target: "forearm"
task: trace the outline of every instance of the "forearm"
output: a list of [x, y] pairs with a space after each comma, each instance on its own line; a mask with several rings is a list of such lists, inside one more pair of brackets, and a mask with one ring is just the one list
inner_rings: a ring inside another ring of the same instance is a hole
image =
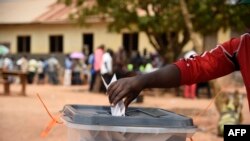
[[146, 74], [138, 76], [137, 76], [142, 84], [143, 89], [148, 88], [168, 88], [175, 87], [180, 85], [180, 74], [179, 70], [177, 66], [173, 64], [169, 65], [168, 65], [156, 71]]
[[180, 76], [179, 69], [176, 65], [172, 64], [151, 73], [140, 75], [133, 77], [121, 79], [117, 81], [112, 83], [109, 87], [107, 92], [109, 95], [109, 101], [114, 105], [116, 105], [118, 101], [123, 100], [121, 99], [125, 98], [124, 103], [126, 107], [140, 94], [141, 90], [145, 89], [146, 88], [166, 88], [175, 87], [179, 85], [180, 81]]

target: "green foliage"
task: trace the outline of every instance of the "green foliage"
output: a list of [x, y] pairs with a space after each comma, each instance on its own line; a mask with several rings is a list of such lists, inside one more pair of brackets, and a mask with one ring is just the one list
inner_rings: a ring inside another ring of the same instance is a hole
[[189, 0], [188, 3], [190, 13], [192, 13], [192, 21], [196, 32], [198, 32], [204, 35], [217, 32], [220, 28], [226, 29], [230, 28], [234, 28], [236, 30], [240, 31], [244, 30], [248, 25], [249, 27], [250, 18], [246, 18], [250, 15], [250, 11], [248, 6], [244, 5], [234, 5], [226, 4], [227, 0], [204, 0], [200, 1], [194, 0]]
[[[156, 50], [165, 57], [167, 62], [171, 62], [177, 58], [181, 52], [182, 48], [190, 39], [190, 35], [188, 34], [181, 10], [179, 0], [58, 0], [69, 6], [74, 4], [77, 8], [77, 12], [71, 15], [70, 18], [77, 21], [81, 25], [87, 25], [87, 19], [93, 17], [98, 17], [103, 20], [105, 20], [109, 23], [108, 27], [110, 31], [121, 32], [125, 29], [134, 32], [140, 31], [146, 33], [150, 42]], [[227, 29], [232, 27], [240, 31], [244, 29], [246, 24], [250, 25], [250, 18], [247, 17], [250, 15], [249, 7], [242, 5], [233, 6], [226, 3], [228, 0], [186, 0], [188, 10], [191, 15], [191, 19], [194, 29], [194, 31], [203, 35], [209, 34], [217, 32], [220, 28]], [[183, 34], [183, 38], [179, 39], [179, 33]], [[106, 20], [111, 18], [113, 20]]]

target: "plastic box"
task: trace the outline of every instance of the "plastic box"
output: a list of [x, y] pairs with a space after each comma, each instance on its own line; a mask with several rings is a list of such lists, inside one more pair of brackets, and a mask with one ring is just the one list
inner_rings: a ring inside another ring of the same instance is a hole
[[196, 128], [193, 124], [193, 122], [190, 118], [167, 111], [162, 109], [152, 108], [142, 108], [132, 107], [128, 108], [126, 112], [126, 116], [120, 117], [112, 116], [110, 112], [110, 107], [106, 106], [97, 106], [75, 105], [66, 105], [63, 110], [63, 114], [62, 119], [68, 128], [68, 141], [153, 141], [185, 141], [187, 136], [188, 138], [195, 133]]

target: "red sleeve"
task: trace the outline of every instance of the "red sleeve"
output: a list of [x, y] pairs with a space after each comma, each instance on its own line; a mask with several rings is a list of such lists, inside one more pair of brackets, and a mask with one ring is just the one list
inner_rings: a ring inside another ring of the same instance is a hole
[[192, 58], [186, 59], [182, 59], [174, 63], [176, 64], [180, 71], [181, 79], [181, 85], [185, 84], [189, 84], [201, 82], [205, 82], [209, 80], [223, 76], [235, 71], [235, 63], [232, 59], [233, 55], [237, 50], [240, 38], [236, 38], [234, 39], [229, 40], [231, 41], [226, 42], [221, 45], [219, 45], [214, 49], [208, 52], [203, 53], [201, 56], [196, 56]]

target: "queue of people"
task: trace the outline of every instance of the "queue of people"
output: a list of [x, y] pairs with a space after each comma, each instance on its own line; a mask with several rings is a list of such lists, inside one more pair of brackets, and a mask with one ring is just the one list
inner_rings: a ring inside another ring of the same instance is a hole
[[[144, 49], [142, 56], [139, 51], [133, 51], [129, 54], [122, 46], [115, 52], [108, 48], [106, 50], [105, 45], [99, 45], [93, 53], [88, 55], [83, 52], [74, 52], [70, 54], [65, 55], [63, 64], [61, 64], [54, 54], [47, 58], [40, 58], [37, 60], [33, 58], [29, 58], [25, 55], [20, 58], [16, 60], [12, 57], [1, 57], [0, 67], [4, 68], [6, 70], [11, 71], [15, 70], [27, 73], [27, 81], [29, 85], [34, 83], [41, 84], [47, 83], [55, 85], [62, 84], [66, 86], [89, 84], [89, 92], [105, 92], [106, 90], [102, 82], [101, 76], [108, 84], [113, 74], [116, 74], [117, 78], [121, 78], [125, 77], [132, 76], [139, 74], [143, 74], [152, 72], [163, 66], [163, 60], [158, 54], [148, 53], [146, 49]], [[192, 85], [185, 85], [183, 92], [183, 96], [186, 98], [193, 98], [198, 97], [198, 88], [196, 84]], [[9, 79], [10, 82], [18, 82], [17, 78], [11, 77]]]
[[[54, 85], [62, 84], [66, 86], [89, 84], [89, 91], [94, 92], [106, 92], [104, 85], [102, 84], [101, 75], [109, 84], [110, 78], [111, 80], [113, 74], [116, 74], [117, 78], [121, 78], [131, 76], [138, 74], [142, 74], [151, 72], [163, 66], [163, 60], [158, 54], [148, 53], [146, 49], [144, 50], [142, 56], [139, 51], [132, 51], [129, 54], [122, 46], [115, 52], [111, 49], [105, 47], [105, 45], [99, 45], [93, 53], [88, 55], [83, 52], [75, 52], [65, 55], [64, 62], [59, 62], [58, 58], [54, 55], [52, 55], [47, 58], [38, 58], [40, 59], [29, 58], [25, 55], [15, 60], [15, 58], [11, 57], [1, 56], [0, 63], [0, 67], [8, 71], [19, 71], [27, 73], [27, 84], [43, 84], [48, 83]], [[9, 80], [11, 82], [19, 82], [18, 78], [10, 77]]]
[[[40, 58], [37, 60], [33, 58], [30, 58], [30, 59], [25, 55], [22, 56], [22, 57], [16, 60], [15, 61], [14, 57], [7, 57], [1, 56], [0, 62], [0, 68], [6, 71], [19, 71], [27, 74], [27, 82], [28, 84], [32, 84], [36, 82], [38, 84], [44, 84], [45, 82], [46, 76], [48, 76], [49, 83], [57, 85], [59, 81], [57, 73], [58, 72], [60, 68], [60, 64], [59, 62], [53, 55], [47, 59], [41, 58]], [[9, 82], [12, 83], [16, 82], [18, 83], [19, 82], [18, 78], [16, 78], [12, 76], [10, 76]]]

